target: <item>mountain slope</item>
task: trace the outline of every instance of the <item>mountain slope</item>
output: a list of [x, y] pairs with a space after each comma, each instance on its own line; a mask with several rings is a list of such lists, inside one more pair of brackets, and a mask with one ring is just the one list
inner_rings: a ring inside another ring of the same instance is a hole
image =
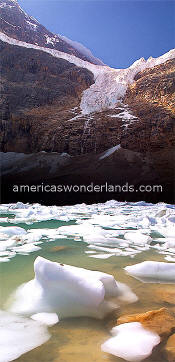
[[[90, 152], [101, 152], [119, 143], [125, 148], [133, 148], [138, 151], [143, 151], [151, 146], [155, 127], [153, 121], [160, 116], [164, 143], [163, 148], [168, 142], [172, 147], [174, 140], [174, 136], [170, 134], [174, 120], [173, 107], [164, 109], [162, 102], [162, 85], [166, 88], [167, 100], [174, 91], [173, 79], [174, 75], [174, 61], [175, 51], [173, 50], [156, 59], [150, 58], [146, 61], [142, 58], [127, 69], [112, 69], [106, 66], [97, 66], [71, 55], [55, 50], [48, 49], [16, 40], [0, 33], [2, 57], [2, 73], [4, 77], [2, 85], [4, 98], [2, 106], [3, 121], [6, 125], [6, 130], [1, 132], [2, 145], [0, 150], [7, 151], [11, 150], [19, 152], [18, 143], [11, 145], [10, 138], [14, 139], [14, 134], [23, 136], [19, 129], [22, 121], [23, 128], [29, 133], [24, 136], [30, 138], [30, 148], [20, 149], [24, 152], [35, 152], [43, 150], [47, 151], [68, 152], [72, 154], [78, 154]], [[63, 60], [67, 63], [68, 68], [74, 64], [74, 71], [71, 77], [67, 74], [74, 83], [74, 90], [72, 94], [70, 83], [66, 91], [62, 79], [61, 73], [57, 73], [55, 80], [51, 77], [55, 62], [62, 64]], [[158, 115], [155, 111], [155, 103], [148, 105], [148, 98], [147, 93], [151, 91], [150, 98], [155, 90], [155, 74], [160, 90], [157, 91]], [[143, 82], [133, 96], [129, 93], [129, 89], [137, 89], [139, 82]], [[20, 81], [25, 69], [25, 76], [28, 81], [27, 85]], [[143, 97], [147, 105], [146, 108], [138, 101], [138, 97]], [[171, 70], [172, 82], [164, 86], [170, 73], [169, 67]], [[17, 101], [13, 102], [10, 91], [10, 85], [14, 92]], [[160, 147], [160, 136], [158, 131], [155, 147]], [[59, 87], [59, 92], [53, 93], [54, 83]], [[152, 106], [152, 119], [147, 119], [151, 111]], [[134, 99], [137, 99], [137, 104], [133, 108]], [[141, 142], [135, 140], [142, 135]], [[24, 92], [27, 86], [28, 98]], [[40, 95], [44, 93], [41, 89], [45, 89], [45, 97]], [[141, 112], [136, 112], [140, 104]], [[47, 87], [43, 77], [47, 78]], [[147, 108], [147, 115], [142, 112]], [[163, 122], [167, 118], [167, 125]], [[25, 61], [21, 60], [24, 54]], [[143, 131], [138, 133], [138, 128]], [[52, 65], [48, 67], [50, 60]], [[12, 119], [16, 121], [14, 126]], [[41, 85], [38, 87], [38, 80]], [[157, 73], [161, 68], [161, 73]]]
[[91, 52], [83, 46], [79, 47], [68, 39], [58, 35], [56, 35], [49, 31], [43, 26], [34, 18], [30, 16], [21, 8], [16, 0], [0, 0], [0, 31], [1, 31], [12, 38], [40, 46], [57, 50], [70, 54], [74, 55], [84, 60], [97, 64], [103, 65], [103, 62], [93, 56]]

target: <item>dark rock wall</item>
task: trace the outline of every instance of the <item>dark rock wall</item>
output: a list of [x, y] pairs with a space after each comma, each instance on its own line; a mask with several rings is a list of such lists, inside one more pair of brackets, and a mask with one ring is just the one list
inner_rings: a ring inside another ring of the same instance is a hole
[[92, 73], [83, 68], [79, 68], [73, 64], [61, 59], [55, 58], [48, 54], [41, 51], [13, 46], [6, 43], [0, 42], [0, 51], [1, 63], [0, 67], [1, 77], [1, 102], [0, 106], [1, 118], [0, 135], [1, 147], [1, 151], [28, 152], [35, 152], [41, 150], [45, 150], [45, 146], [49, 150], [55, 146], [50, 143], [57, 130], [56, 137], [63, 139], [63, 134], [60, 134], [65, 117], [70, 118], [72, 117], [71, 109], [80, 102], [82, 91], [90, 86], [94, 82]]

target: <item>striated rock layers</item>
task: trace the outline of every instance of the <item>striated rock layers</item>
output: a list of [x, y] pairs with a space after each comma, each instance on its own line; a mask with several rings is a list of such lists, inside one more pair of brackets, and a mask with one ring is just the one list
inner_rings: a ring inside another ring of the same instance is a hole
[[1, 85], [2, 100], [0, 105], [2, 117], [0, 138], [1, 142], [1, 152], [21, 152], [30, 153], [43, 151], [52, 152], [66, 152], [72, 155], [78, 155], [92, 152], [97, 154], [120, 143], [124, 148], [143, 153], [174, 149], [174, 141], [175, 113], [174, 109], [175, 95], [175, 58], [153, 68], [138, 73], [133, 84], [129, 86], [124, 99], [113, 109], [108, 109], [101, 112], [84, 115], [80, 113], [80, 104], [82, 92], [94, 83], [94, 76], [88, 69], [79, 67], [63, 59], [54, 57], [39, 50], [23, 48], [0, 42], [1, 64], [1, 72], [2, 76]]
[[[66, 139], [67, 127], [72, 133], [72, 123], [65, 125], [65, 120], [71, 118], [73, 113], [72, 109], [80, 102], [82, 91], [87, 88], [94, 82], [92, 74], [86, 68], [79, 68], [75, 65], [63, 59], [57, 59], [48, 54], [43, 52], [11, 45], [0, 41], [1, 71], [1, 94], [2, 98], [0, 107], [2, 116], [1, 125], [1, 151], [5, 152], [8, 151], [32, 153], [43, 150], [48, 151], [65, 151], [67, 142]], [[54, 144], [54, 142], [59, 145], [59, 149]], [[67, 136], [69, 142], [69, 132]]]

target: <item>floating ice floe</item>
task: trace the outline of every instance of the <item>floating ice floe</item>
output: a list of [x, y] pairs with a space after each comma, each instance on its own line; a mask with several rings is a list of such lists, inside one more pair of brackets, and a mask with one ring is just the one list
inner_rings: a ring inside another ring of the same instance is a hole
[[134, 232], [129, 232], [125, 233], [124, 238], [127, 240], [131, 241], [133, 244], [140, 245], [151, 244], [149, 243], [153, 240], [152, 239], [149, 235], [145, 235], [139, 231], [132, 231]]
[[32, 314], [31, 319], [32, 319], [36, 321], [41, 322], [41, 323], [51, 327], [52, 326], [58, 323], [59, 322], [58, 315], [55, 313], [38, 313], [33, 315]]
[[10, 258], [8, 257], [0, 257], [0, 262], [4, 262], [3, 263], [11, 261], [10, 260]]
[[36, 321], [26, 318], [18, 316], [0, 310], [0, 362], [8, 362], [14, 360], [18, 358], [23, 354], [41, 345], [49, 340], [50, 336], [48, 332], [46, 327], [42, 324]]
[[106, 259], [111, 258], [109, 257], [116, 255], [114, 254], [96, 254], [88, 256], [91, 258], [102, 259]]
[[127, 361], [133, 362], [137, 362], [141, 361], [150, 356], [154, 347], [160, 343], [160, 338], [157, 334], [143, 328], [141, 324], [137, 322], [131, 323], [125, 323], [113, 328], [111, 332], [113, 336], [104, 343], [101, 347], [102, 351], [109, 353], [118, 357], [122, 358]]
[[[106, 256], [110, 254], [115, 254], [115, 256], [129, 256], [132, 258], [138, 254], [150, 249], [171, 258], [175, 255], [175, 206], [162, 203], [154, 204], [150, 204], [143, 202], [132, 203], [130, 202], [119, 202], [112, 200], [102, 204], [95, 204], [89, 205], [83, 204], [71, 206], [45, 206], [37, 204], [24, 204], [20, 202], [14, 204], [0, 205], [0, 216], [5, 215], [0, 220], [7, 223], [7, 227], [0, 227], [0, 252], [6, 251], [19, 253], [23, 253], [23, 244], [31, 244], [31, 247], [24, 247], [32, 252], [37, 251], [36, 247], [32, 249], [32, 244], [38, 247], [38, 242], [51, 242], [60, 239], [72, 239], [76, 242], [85, 242], [87, 246], [94, 250], [94, 256], [105, 252]], [[60, 223], [55, 222], [55, 228], [49, 228], [48, 222], [48, 228], [40, 228], [39, 222], [56, 220]], [[26, 224], [25, 231], [23, 228], [15, 226], [9, 226], [9, 223], [17, 224], [22, 223]], [[35, 227], [27, 230], [27, 225], [35, 223]], [[98, 247], [104, 247], [105, 249], [94, 249], [93, 246]], [[38, 223], [38, 228], [36, 228], [36, 223]], [[0, 261], [4, 258], [2, 255]], [[5, 217], [9, 214], [9, 218]], [[103, 255], [98, 257], [103, 258]]]
[[175, 263], [158, 262], [154, 261], [144, 261], [144, 262], [129, 266], [125, 267], [126, 272], [131, 275], [140, 280], [145, 281], [148, 279], [150, 279], [154, 281], [168, 281], [175, 282]]
[[169, 255], [168, 254], [165, 258], [165, 260], [172, 262], [175, 262], [175, 257], [173, 257]]
[[117, 307], [116, 304], [110, 302], [109, 299], [115, 297], [123, 298], [129, 302], [135, 302], [137, 299], [136, 295], [128, 287], [123, 284], [116, 282], [113, 276], [101, 272], [88, 270], [58, 263], [53, 262], [38, 256], [34, 263], [35, 279], [32, 280], [18, 288], [14, 295], [14, 301], [10, 309], [13, 312], [27, 315], [31, 315], [41, 313], [57, 313], [59, 320], [67, 317], [86, 316], [98, 318], [102, 318], [108, 313]]
[[19, 246], [15, 248], [13, 248], [13, 250], [21, 254], [29, 254], [27, 253], [35, 252], [41, 249], [41, 247], [34, 245], [36, 244], [29, 243], [31, 244], [25, 244], [21, 246]]
[[22, 235], [26, 234], [26, 232], [23, 228], [14, 226], [6, 227], [2, 227], [1, 225], [0, 230], [0, 235], [4, 234], [9, 236], [13, 236], [13, 235], [17, 236], [18, 235]]

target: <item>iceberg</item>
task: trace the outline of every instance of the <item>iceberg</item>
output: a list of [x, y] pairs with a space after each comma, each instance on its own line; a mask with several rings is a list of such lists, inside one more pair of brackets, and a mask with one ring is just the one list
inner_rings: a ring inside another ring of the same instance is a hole
[[136, 295], [126, 286], [121, 283], [117, 283], [113, 276], [101, 272], [88, 270], [50, 261], [41, 257], [37, 257], [34, 264], [35, 278], [17, 289], [14, 295], [14, 300], [10, 309], [13, 312], [29, 316], [41, 313], [57, 313], [59, 320], [69, 317], [87, 316], [102, 319], [105, 315], [118, 307], [119, 306], [109, 299], [115, 297], [127, 299], [129, 302], [133, 302], [137, 300]]
[[111, 332], [113, 336], [104, 343], [101, 347], [102, 351], [106, 352], [124, 359], [124, 360], [132, 362], [137, 362], [141, 361], [151, 355], [153, 348], [160, 343], [160, 338], [157, 334], [143, 328], [140, 322], [134, 322], [132, 323], [125, 323], [113, 328]]
[[145, 281], [151, 279], [155, 281], [168, 281], [175, 282], [175, 263], [158, 262], [154, 261], [144, 261], [144, 262], [129, 266], [125, 267], [126, 272], [131, 275], [142, 281]]

